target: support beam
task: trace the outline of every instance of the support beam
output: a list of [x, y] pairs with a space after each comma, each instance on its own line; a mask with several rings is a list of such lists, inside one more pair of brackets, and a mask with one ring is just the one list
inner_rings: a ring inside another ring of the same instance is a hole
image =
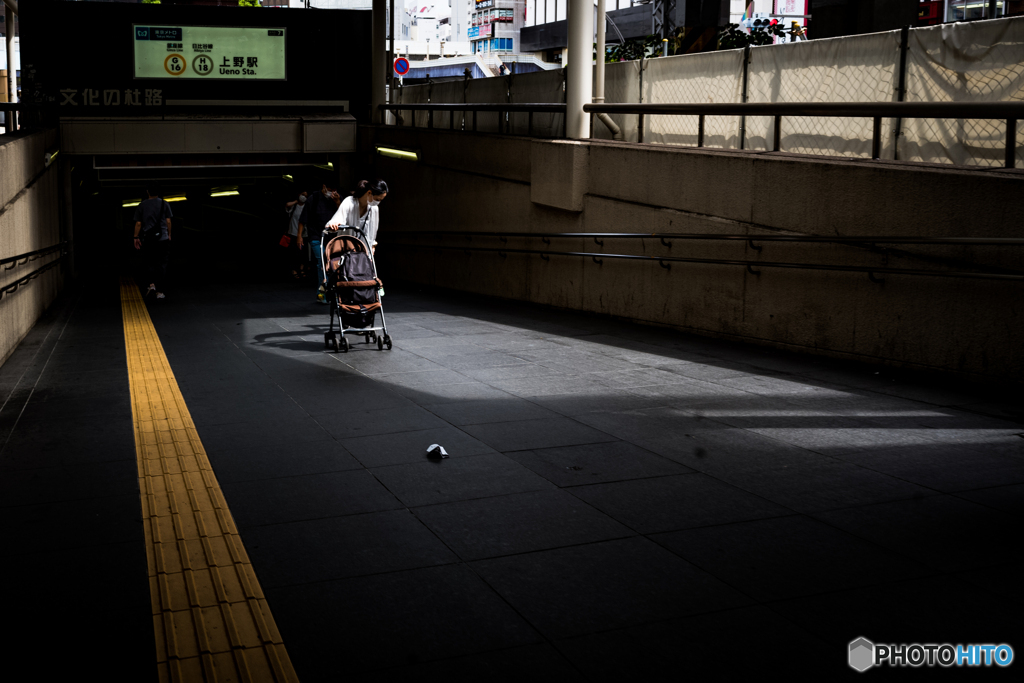
[[[594, 103], [605, 103], [605, 63], [606, 41], [606, 27], [607, 21], [605, 5], [605, 0], [598, 0], [597, 7], [597, 26], [595, 74], [595, 90], [593, 99]], [[623, 139], [621, 129], [607, 114], [599, 113], [596, 117], [613, 133], [613, 139], [619, 140]]]
[[[387, 96], [388, 104], [394, 103], [394, 70], [395, 52], [394, 48], [395, 44], [395, 0], [389, 0], [389, 6], [388, 47], [387, 58], [385, 66], [387, 77], [388, 89]], [[386, 114], [382, 121], [386, 124]]]
[[590, 138], [590, 116], [583, 111], [583, 105], [591, 103], [593, 92], [592, 76], [594, 35], [594, 11], [593, 0], [569, 0], [568, 43], [568, 67], [566, 87], [566, 137], [578, 139]]
[[386, 16], [387, 0], [373, 0], [372, 10], [371, 73], [371, 106], [370, 119], [375, 125], [383, 122], [383, 114], [379, 107], [385, 103], [385, 90], [386, 80], [385, 61], [387, 53], [386, 46]]
[[[5, 17], [7, 73], [8, 81], [8, 102], [14, 102], [18, 101], [17, 94], [17, 71], [14, 64], [15, 16], [17, 9], [16, 3], [12, 0], [5, 0]], [[8, 121], [14, 121], [14, 113], [8, 113]]]
[[604, 103], [605, 79], [606, 27], [607, 22], [605, 4], [605, 0], [597, 0], [596, 35], [595, 87], [593, 101], [596, 103]]

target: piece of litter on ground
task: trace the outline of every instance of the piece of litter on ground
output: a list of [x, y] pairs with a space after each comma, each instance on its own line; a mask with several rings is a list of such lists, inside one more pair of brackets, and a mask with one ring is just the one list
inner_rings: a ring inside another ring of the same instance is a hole
[[448, 458], [449, 456], [445, 449], [438, 444], [433, 444], [427, 448], [427, 454], [432, 456], [444, 458]]

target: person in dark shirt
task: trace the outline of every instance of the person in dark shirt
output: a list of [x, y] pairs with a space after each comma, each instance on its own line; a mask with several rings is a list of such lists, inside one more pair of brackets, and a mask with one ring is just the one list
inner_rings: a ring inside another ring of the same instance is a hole
[[321, 236], [326, 224], [333, 217], [341, 203], [341, 198], [336, 189], [336, 183], [328, 181], [323, 184], [320, 192], [313, 193], [306, 201], [299, 222], [299, 234], [306, 230], [310, 240], [312, 255], [315, 260], [318, 276], [318, 290], [317, 299], [318, 303], [327, 303], [324, 286], [325, 276], [323, 269], [321, 249]]
[[172, 214], [170, 205], [159, 197], [157, 190], [147, 190], [147, 198], [138, 205], [135, 212], [134, 249], [141, 250], [146, 265], [146, 269], [151, 281], [144, 296], [148, 296], [149, 292], [156, 292], [156, 299], [164, 299], [165, 280], [170, 248]]

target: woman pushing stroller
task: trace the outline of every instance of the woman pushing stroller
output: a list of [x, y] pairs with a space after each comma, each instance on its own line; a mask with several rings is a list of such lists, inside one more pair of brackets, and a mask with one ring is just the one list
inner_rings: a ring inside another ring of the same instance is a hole
[[[379, 350], [392, 349], [392, 341], [387, 332], [381, 300], [382, 284], [377, 274], [374, 256], [378, 226], [378, 204], [387, 194], [387, 186], [381, 179], [372, 183], [364, 180], [360, 182], [353, 194], [344, 200], [335, 214], [325, 227], [322, 260], [325, 292], [331, 305], [329, 330], [324, 335], [325, 346], [336, 351], [348, 351], [351, 347], [345, 335], [362, 336], [367, 343], [375, 342]], [[379, 310], [380, 326], [375, 325], [375, 318]], [[339, 329], [335, 332], [334, 319], [338, 319]]]
[[388, 193], [388, 185], [382, 180], [372, 181], [361, 180], [349, 197], [345, 198], [332, 218], [326, 225], [327, 230], [336, 230], [343, 225], [360, 229], [364, 234], [367, 243], [375, 253], [376, 240], [379, 224], [378, 206]]

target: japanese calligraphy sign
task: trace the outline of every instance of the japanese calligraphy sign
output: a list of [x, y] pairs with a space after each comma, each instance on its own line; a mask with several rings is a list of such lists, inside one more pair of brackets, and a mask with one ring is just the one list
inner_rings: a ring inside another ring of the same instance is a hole
[[149, 26], [133, 25], [134, 37], [134, 77], [148, 79], [197, 79], [208, 80], [231, 79], [264, 80], [286, 80], [285, 43], [286, 28], [265, 28], [194, 26]]

